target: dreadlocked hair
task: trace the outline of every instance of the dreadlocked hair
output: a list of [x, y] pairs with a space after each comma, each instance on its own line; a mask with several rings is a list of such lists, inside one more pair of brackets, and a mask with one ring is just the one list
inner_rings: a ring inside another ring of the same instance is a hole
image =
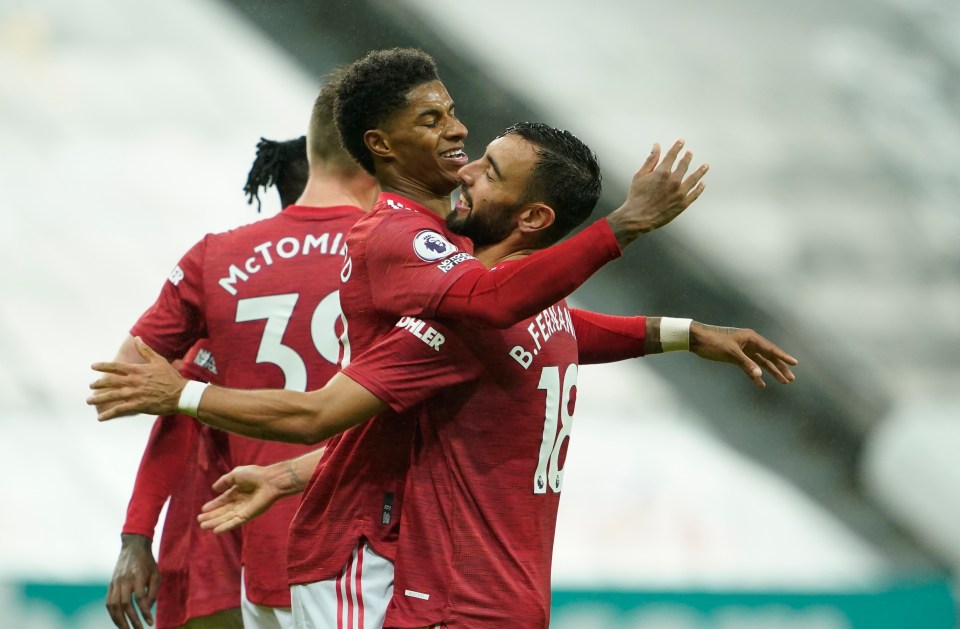
[[243, 190], [247, 197], [248, 205], [256, 200], [258, 214], [261, 210], [260, 189], [265, 190], [272, 186], [276, 186], [281, 200], [281, 205], [286, 208], [303, 192], [309, 173], [306, 150], [306, 137], [302, 136], [298, 138], [282, 142], [261, 138], [257, 145], [255, 160], [250, 170]]

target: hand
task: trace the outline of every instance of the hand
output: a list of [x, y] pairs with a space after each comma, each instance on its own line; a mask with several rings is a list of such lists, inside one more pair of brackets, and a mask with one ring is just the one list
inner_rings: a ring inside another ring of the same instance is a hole
[[202, 529], [211, 530], [218, 534], [232, 530], [257, 517], [266, 511], [274, 502], [288, 494], [271, 481], [272, 475], [268, 473], [268, 468], [254, 465], [238, 467], [214, 482], [213, 489], [221, 495], [203, 505], [198, 520]]
[[106, 600], [106, 606], [110, 616], [116, 626], [121, 629], [142, 629], [142, 625], [137, 615], [137, 608], [148, 625], [153, 626], [152, 607], [156, 603], [160, 581], [160, 573], [152, 553], [151, 540], [141, 535], [125, 534], [122, 537], [122, 547], [109, 587]]
[[757, 387], [764, 388], [765, 384], [762, 378], [763, 369], [767, 371], [781, 384], [786, 384], [796, 379], [790, 367], [799, 364], [796, 359], [762, 336], [750, 329], [711, 326], [694, 321], [690, 328], [690, 351], [705, 359], [735, 364], [741, 368]]
[[607, 217], [622, 249], [640, 234], [654, 230], [670, 222], [696, 200], [704, 190], [705, 184], [700, 181], [710, 167], [705, 163], [684, 179], [692, 159], [692, 153], [687, 151], [674, 169], [674, 164], [684, 144], [684, 140], [678, 140], [665, 155], [663, 161], [658, 165], [660, 157], [660, 144], [655, 144], [647, 160], [633, 178], [627, 198], [623, 204]]
[[138, 337], [134, 340], [136, 349], [145, 362], [137, 364], [131, 363], [105, 362], [94, 363], [91, 369], [105, 374], [89, 386], [96, 392], [86, 399], [86, 404], [97, 406], [98, 420], [103, 421], [122, 416], [143, 413], [158, 415], [169, 415], [177, 412], [180, 395], [186, 381], [164, 358], [156, 353]]

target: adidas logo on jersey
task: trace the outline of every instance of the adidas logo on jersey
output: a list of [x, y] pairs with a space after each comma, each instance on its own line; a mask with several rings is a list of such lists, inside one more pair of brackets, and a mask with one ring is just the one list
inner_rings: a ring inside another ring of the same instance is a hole
[[216, 375], [218, 373], [215, 360], [211, 351], [204, 349], [199, 349], [194, 360], [196, 365]]

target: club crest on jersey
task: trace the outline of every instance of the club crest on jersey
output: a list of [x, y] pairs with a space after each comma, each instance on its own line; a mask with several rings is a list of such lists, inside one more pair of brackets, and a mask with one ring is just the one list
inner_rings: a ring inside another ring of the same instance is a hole
[[431, 230], [425, 230], [418, 233], [414, 238], [413, 244], [414, 250], [418, 257], [427, 262], [431, 262], [439, 260], [446, 257], [452, 253], [458, 251], [457, 247], [448, 241], [440, 234]]

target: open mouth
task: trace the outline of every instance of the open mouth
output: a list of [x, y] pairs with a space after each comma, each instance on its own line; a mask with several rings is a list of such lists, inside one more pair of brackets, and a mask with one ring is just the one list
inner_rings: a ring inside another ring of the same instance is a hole
[[459, 211], [468, 212], [472, 210], [472, 199], [470, 198], [468, 193], [461, 189], [459, 197], [455, 203], [455, 210]]
[[440, 153], [441, 159], [452, 162], [459, 167], [467, 163], [468, 157], [462, 148], [455, 148]]

